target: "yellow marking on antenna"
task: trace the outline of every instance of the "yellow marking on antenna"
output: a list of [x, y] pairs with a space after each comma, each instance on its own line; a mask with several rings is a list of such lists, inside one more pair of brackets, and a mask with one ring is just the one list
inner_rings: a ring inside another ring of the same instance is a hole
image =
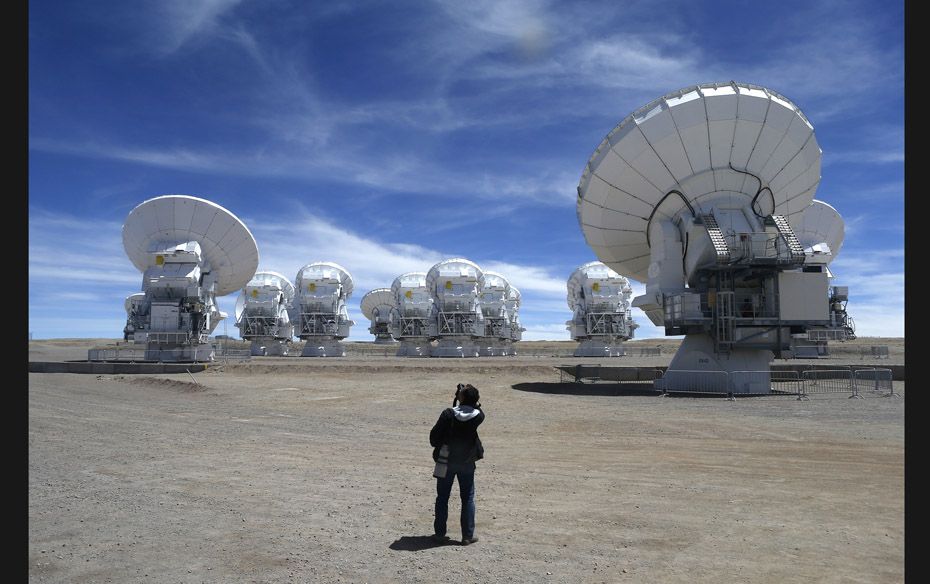
[[254, 298], [256, 298], [258, 294], [258, 290], [257, 289], [253, 289], [251, 293], [251, 296]]
[[593, 291], [597, 292], [600, 288], [600, 286], [598, 282], [594, 282], [592, 286]]
[[411, 299], [412, 297], [412, 292], [411, 290], [407, 290], [404, 295], [405, 295], [406, 298]]
[[156, 255], [156, 265], [160, 265], [159, 266], [164, 264], [164, 256], [162, 255]]
[[311, 282], [311, 283], [308, 284], [308, 291], [310, 291], [312, 292], [316, 290], [316, 284]]
[[446, 281], [444, 286], [446, 290], [451, 290], [453, 286], [451, 281]]

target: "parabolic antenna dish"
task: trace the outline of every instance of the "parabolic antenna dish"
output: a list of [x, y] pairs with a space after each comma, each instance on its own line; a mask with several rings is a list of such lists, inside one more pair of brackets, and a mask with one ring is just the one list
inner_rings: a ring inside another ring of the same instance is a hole
[[308, 283], [320, 279], [334, 279], [339, 281], [343, 288], [344, 298], [349, 298], [354, 290], [354, 285], [352, 277], [348, 270], [340, 265], [333, 262], [319, 261], [321, 262], [313, 262], [302, 267], [298, 272], [296, 280], [296, 288], [306, 292]]
[[[255, 287], [268, 285], [279, 288], [282, 292], [283, 296], [283, 304], [288, 307], [292, 302], [295, 295], [295, 290], [294, 285], [290, 282], [286, 276], [277, 272], [268, 270], [258, 270], [252, 277], [246, 285]], [[238, 322], [244, 309], [245, 305], [245, 287], [242, 294], [237, 298], [235, 310], [235, 317]]]
[[261, 270], [256, 272], [247, 285], [250, 286], [260, 286], [267, 285], [277, 287], [282, 291], [285, 304], [290, 304], [293, 299], [295, 294], [295, 290], [294, 286], [285, 275], [274, 271], [266, 270]]
[[483, 283], [482, 279], [483, 275], [482, 269], [476, 263], [464, 258], [451, 258], [439, 262], [430, 268], [426, 276], [426, 285], [431, 294], [438, 294], [437, 284], [441, 278], [446, 277], [451, 278], [470, 277], [476, 280], [479, 292]]
[[394, 307], [396, 303], [394, 294], [390, 288], [377, 288], [370, 291], [363, 296], [360, 303], [360, 307], [361, 311], [366, 318], [370, 320], [374, 320], [374, 309], [380, 306], [385, 306], [390, 308]]
[[135, 207], [128, 216], [122, 228], [123, 245], [128, 256], [136, 268], [143, 272], [151, 265], [151, 246], [157, 242], [178, 243], [193, 241], [199, 242], [203, 258], [209, 262], [216, 284], [215, 292], [217, 296], [227, 295], [242, 288], [254, 274], [259, 262], [258, 248], [255, 239], [242, 221], [228, 210], [208, 200], [186, 195], [164, 195], [147, 200]]
[[615, 271], [600, 261], [593, 261], [584, 264], [575, 269], [570, 276], [567, 282], [567, 301], [568, 307], [572, 309], [582, 304], [582, 293], [585, 278], [608, 279], [618, 278], [626, 281], [626, 279]]
[[407, 272], [397, 277], [392, 283], [391, 289], [395, 296], [398, 294], [401, 288], [418, 288], [426, 286], [426, 272]]
[[506, 293], [511, 287], [509, 282], [505, 276], [496, 272], [490, 271], [485, 271], [483, 274], [483, 288], [501, 288], [505, 290], [505, 294], [504, 298], [507, 298]]
[[839, 213], [829, 204], [815, 199], [812, 204], [801, 214], [800, 218], [792, 228], [801, 244], [806, 250], [823, 243], [829, 247], [830, 257], [828, 263], [837, 256], [843, 243], [845, 234], [845, 223]]
[[125, 309], [128, 315], [132, 306], [133, 300], [142, 300], [145, 296], [145, 292], [138, 292], [130, 295], [125, 299], [124, 304]]
[[741, 207], [751, 202], [753, 211], [760, 215], [778, 214], [787, 216], [792, 227], [811, 203], [820, 180], [821, 152], [811, 124], [796, 105], [780, 94], [761, 86], [732, 82], [691, 86], [665, 95], [634, 111], [609, 133], [589, 159], [578, 186], [577, 215], [587, 242], [599, 258], [617, 271], [640, 281], [646, 281], [650, 258], [649, 226], [655, 218], [672, 218], [679, 213], [707, 213], [716, 205]]
[[509, 289], [508, 296], [508, 301], [513, 303], [515, 308], [519, 308], [521, 303], [521, 295], [520, 291], [516, 287], [511, 285]]

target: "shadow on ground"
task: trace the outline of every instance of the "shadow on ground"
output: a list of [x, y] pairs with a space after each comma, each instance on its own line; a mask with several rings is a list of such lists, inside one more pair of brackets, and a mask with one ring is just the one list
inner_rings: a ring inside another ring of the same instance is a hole
[[429, 534], [424, 536], [402, 536], [391, 544], [389, 548], [396, 551], [421, 551], [427, 549], [458, 543], [452, 540], [443, 543], [435, 542]]
[[661, 391], [655, 389], [652, 382], [614, 383], [605, 382], [593, 383], [561, 382], [532, 382], [513, 384], [512, 388], [519, 391], [554, 394], [579, 395], [624, 396], [653, 396], [660, 395]]

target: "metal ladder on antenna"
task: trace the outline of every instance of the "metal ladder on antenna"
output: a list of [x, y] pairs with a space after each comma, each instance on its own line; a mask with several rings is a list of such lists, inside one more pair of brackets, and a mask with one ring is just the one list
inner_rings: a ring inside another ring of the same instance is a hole
[[789, 252], [792, 261], [803, 261], [805, 256], [803, 248], [793, 231], [785, 216], [773, 214], [771, 217], [779, 233], [784, 239], [788, 247]]
[[701, 217], [706, 230], [710, 238], [716, 254], [718, 263], [728, 263], [730, 259], [730, 254], [728, 246], [721, 230], [715, 218], [712, 214], [703, 214]]
[[718, 287], [716, 298], [714, 315], [715, 319], [715, 344], [717, 353], [729, 353], [734, 343], [733, 336], [735, 309], [735, 291], [733, 287], [733, 280], [732, 273], [726, 270], [721, 270], [718, 274]]

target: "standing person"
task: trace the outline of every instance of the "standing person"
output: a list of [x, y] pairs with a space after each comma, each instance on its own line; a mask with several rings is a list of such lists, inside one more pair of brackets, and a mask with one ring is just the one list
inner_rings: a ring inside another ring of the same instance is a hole
[[[437, 463], [437, 471], [433, 474], [437, 479], [437, 496], [435, 504], [434, 534], [432, 539], [443, 544], [451, 539], [445, 534], [448, 515], [448, 504], [454, 480], [458, 479], [462, 505], [460, 520], [463, 546], [478, 541], [475, 531], [474, 473], [476, 468], [475, 461], [483, 458], [483, 447], [477, 433], [477, 428], [486, 416], [480, 408], [478, 389], [470, 384], [458, 384], [452, 407], [444, 409], [430, 433], [430, 444], [434, 447], [433, 458]], [[447, 462], [444, 466], [440, 454], [446, 455]]]

